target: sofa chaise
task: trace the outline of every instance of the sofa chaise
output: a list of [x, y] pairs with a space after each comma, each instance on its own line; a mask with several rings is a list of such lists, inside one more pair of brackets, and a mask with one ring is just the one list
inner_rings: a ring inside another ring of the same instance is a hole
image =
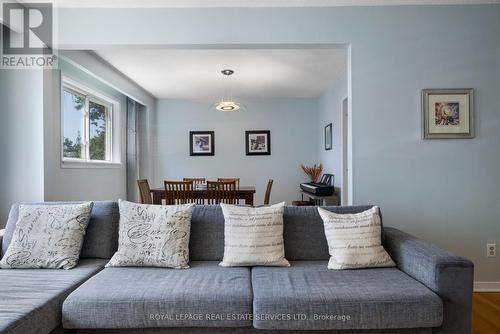
[[[237, 267], [225, 268], [218, 266], [224, 251], [224, 219], [220, 206], [196, 206], [192, 219], [190, 246], [190, 269], [177, 269], [142, 267], [103, 267], [117, 248], [119, 214], [117, 202], [95, 202], [78, 266], [71, 270], [19, 269], [0, 270], [0, 333], [196, 333], [394, 333], [470, 333], [473, 272], [472, 262], [393, 228], [385, 227], [383, 231], [383, 244], [398, 267], [349, 270], [327, 270], [328, 249], [321, 219], [315, 207], [286, 207], [284, 215], [284, 237], [286, 258], [291, 262], [291, 267]], [[6, 251], [16, 224], [18, 205], [13, 205], [3, 238], [2, 251]], [[336, 213], [355, 213], [364, 211], [371, 206], [326, 207]]]

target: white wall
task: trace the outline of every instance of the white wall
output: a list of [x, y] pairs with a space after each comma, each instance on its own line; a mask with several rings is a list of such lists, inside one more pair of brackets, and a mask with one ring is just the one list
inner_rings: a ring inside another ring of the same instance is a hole
[[22, 201], [43, 201], [44, 190], [43, 175], [44, 168], [43, 163], [43, 76], [41, 70], [0, 70], [0, 185], [0, 228], [4, 227], [12, 203]]
[[[318, 108], [318, 161], [324, 165], [324, 173], [335, 174], [335, 187], [341, 187], [342, 183], [341, 161], [342, 157], [342, 100], [347, 97], [347, 64], [344, 71], [319, 99]], [[325, 144], [324, 127], [332, 122], [332, 150], [325, 150]]]
[[[315, 135], [317, 124], [317, 99], [277, 99], [246, 101], [247, 111], [235, 113], [226, 113], [211, 111], [209, 103], [161, 99], [158, 104], [158, 119], [157, 123], [158, 143], [158, 174], [153, 185], [160, 186], [163, 179], [181, 179], [185, 177], [205, 177], [212, 180], [218, 177], [241, 177], [241, 185], [255, 186], [257, 191], [254, 204], [262, 204], [268, 178], [274, 179], [271, 202], [291, 201], [299, 198], [298, 184], [308, 180], [300, 169], [299, 164], [312, 164], [317, 162], [317, 140]], [[189, 157], [189, 131], [204, 130], [215, 131], [215, 157]], [[245, 130], [271, 130], [271, 156], [245, 156]]]

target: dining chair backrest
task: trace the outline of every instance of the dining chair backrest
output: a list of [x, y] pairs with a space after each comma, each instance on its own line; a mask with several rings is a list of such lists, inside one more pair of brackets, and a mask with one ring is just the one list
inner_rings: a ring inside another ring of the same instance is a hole
[[196, 186], [200, 184], [204, 184], [206, 183], [206, 179], [204, 178], [183, 178], [183, 181], [186, 182], [190, 182], [192, 183], [194, 188], [196, 188]]
[[222, 182], [232, 182], [234, 181], [236, 185], [236, 189], [239, 189], [240, 187], [240, 178], [218, 178], [217, 181]]
[[153, 204], [150, 187], [147, 179], [140, 179], [142, 180], [137, 180], [137, 183], [139, 188], [141, 203], [144, 204]]
[[191, 203], [195, 203], [194, 195], [193, 190], [193, 183], [188, 181], [164, 181], [165, 189], [165, 197], [167, 205], [174, 205]]
[[270, 199], [271, 190], [273, 185], [273, 179], [269, 179], [266, 190], [265, 195], [264, 201], [264, 205], [269, 205]]
[[[206, 179], [204, 178], [183, 178], [183, 181], [186, 182], [191, 182], [193, 185], [193, 190], [202, 189], [204, 188], [198, 188], [198, 187], [206, 184]], [[202, 205], [205, 204], [205, 199], [203, 198], [196, 198], [195, 202], [198, 204]]]
[[231, 204], [236, 204], [236, 181], [207, 181], [207, 204], [218, 204], [222, 203]]

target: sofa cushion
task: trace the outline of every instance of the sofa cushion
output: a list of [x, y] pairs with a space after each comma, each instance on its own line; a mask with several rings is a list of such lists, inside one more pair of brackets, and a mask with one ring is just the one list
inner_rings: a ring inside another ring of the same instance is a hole
[[[285, 256], [289, 261], [316, 260], [327, 260], [330, 258], [324, 230], [324, 225], [316, 207], [311, 206], [307, 207], [287, 206], [284, 212], [284, 234]], [[326, 210], [340, 214], [350, 214], [362, 212], [371, 208], [373, 206], [359, 206], [339, 207], [336, 206], [332, 207], [324, 207]]]
[[190, 256], [190, 261], [218, 261], [222, 260], [224, 253], [224, 218], [221, 207], [218, 205], [197, 205], [193, 212], [191, 220], [191, 228], [189, 248]]
[[276, 267], [253, 267], [252, 274], [254, 316], [253, 325], [259, 329], [279, 329], [296, 330], [307, 329], [316, 330], [339, 329], [374, 329], [436, 327], [442, 323], [443, 308], [441, 299], [423, 285], [396, 268], [383, 268], [333, 271], [327, 269], [326, 261], [298, 261], [292, 263], [290, 268]]
[[167, 327], [238, 327], [251, 325], [252, 296], [250, 276], [250, 269], [241, 267], [229, 268], [218, 267], [218, 261], [201, 262], [191, 261], [190, 269], [180, 270], [166, 268], [108, 267], [76, 289], [63, 303], [63, 326], [68, 329], [81, 328], [144, 328]]
[[119, 211], [118, 203], [105, 201], [101, 202], [95, 202], [91, 213], [91, 217], [87, 229], [80, 257], [83, 258], [98, 258], [107, 259], [111, 258], [116, 251], [118, 247]]
[[[300, 207], [288, 206], [284, 208], [283, 221], [283, 233], [285, 252], [285, 258], [289, 260], [327, 260], [330, 258], [326, 239], [324, 232], [324, 225], [316, 207]], [[191, 223], [190, 256], [190, 261], [211, 261], [222, 260], [224, 253], [224, 217], [220, 205], [197, 205], [193, 213]], [[330, 207], [323, 207], [332, 212], [342, 214], [359, 213], [371, 208], [373, 206], [369, 205], [368, 206]], [[89, 228], [92, 226], [92, 220]]]
[[106, 262], [105, 260], [91, 259], [80, 260], [76, 267], [70, 270], [44, 269], [16, 269], [0, 270], [0, 333], [22, 334], [27, 333], [47, 333], [58, 327], [61, 322], [61, 306], [67, 295], [85, 280], [103, 268]]
[[[256, 329], [252, 327], [214, 328], [184, 328], [186, 327], [178, 328], [159, 328], [137, 329], [79, 329], [76, 334], [432, 334], [432, 328], [422, 328], [400, 329], [386, 330], [388, 329], [378, 330], [334, 330], [329, 331], [315, 330], [299, 330], [295, 331], [281, 330], [266, 330]], [[49, 333], [52, 334], [69, 334], [67, 333], [61, 333]]]

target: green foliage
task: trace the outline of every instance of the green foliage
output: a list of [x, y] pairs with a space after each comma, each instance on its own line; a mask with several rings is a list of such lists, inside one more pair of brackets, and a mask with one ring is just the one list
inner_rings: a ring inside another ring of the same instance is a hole
[[95, 103], [91, 102], [90, 104], [89, 119], [91, 128], [93, 133], [92, 134], [89, 143], [89, 151], [91, 160], [106, 160], [106, 111], [105, 107]]
[[[89, 123], [90, 129], [89, 138], [90, 136], [89, 145], [89, 155], [90, 160], [106, 160], [106, 130], [107, 126], [106, 111], [106, 107], [100, 104], [91, 101], [89, 104]], [[82, 141], [80, 131], [79, 131], [74, 143], [70, 138], [64, 137], [63, 146], [64, 157], [73, 158], [82, 158]], [[85, 98], [78, 95], [72, 95], [75, 109], [81, 111], [85, 106]]]
[[73, 158], [81, 158], [81, 136], [79, 131], [76, 139], [75, 142], [66, 137], [64, 139], [63, 145], [64, 157]]
[[78, 95], [72, 95], [73, 97], [74, 104], [74, 108], [77, 110], [81, 110], [83, 107], [85, 103], [85, 98], [82, 97]]

